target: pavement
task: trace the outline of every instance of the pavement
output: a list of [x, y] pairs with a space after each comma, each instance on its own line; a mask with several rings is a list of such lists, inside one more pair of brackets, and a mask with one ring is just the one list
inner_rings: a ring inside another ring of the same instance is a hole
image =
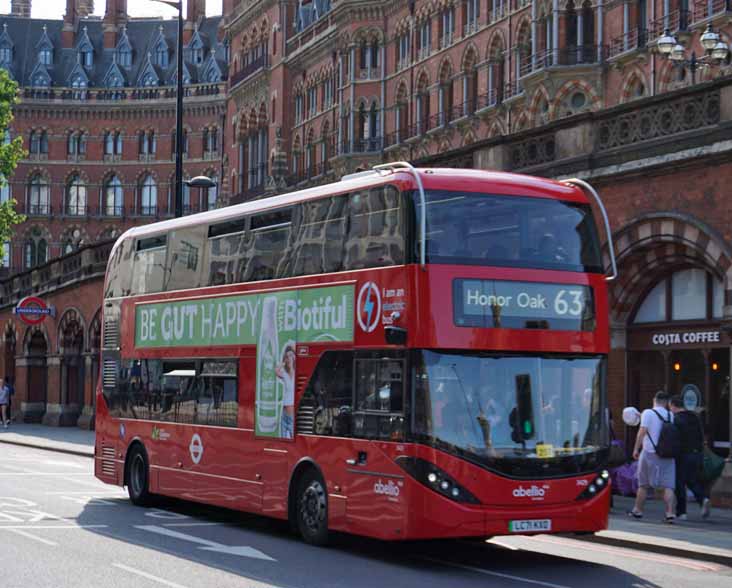
[[[633, 504], [633, 498], [615, 495], [609, 521], [609, 528], [596, 534], [575, 537], [586, 541], [718, 563], [732, 567], [732, 510], [713, 509], [709, 519], [701, 519], [699, 505], [689, 500], [688, 521], [678, 521], [671, 525], [664, 522], [664, 506], [662, 500], [652, 499], [647, 500], [643, 520], [636, 520], [627, 515]], [[86, 457], [94, 457], [95, 432], [71, 427], [50, 427], [34, 424], [13, 423], [8, 429], [0, 428], [0, 444], [4, 443], [31, 447]]]

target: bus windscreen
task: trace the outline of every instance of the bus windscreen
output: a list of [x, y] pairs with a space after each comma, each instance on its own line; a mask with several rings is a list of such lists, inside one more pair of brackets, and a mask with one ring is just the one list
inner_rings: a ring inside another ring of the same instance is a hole
[[[452, 191], [427, 191], [426, 196], [426, 254], [428, 263], [478, 265], [547, 269], [565, 271], [603, 273], [603, 268], [597, 231], [589, 205], [544, 198], [467, 193]], [[415, 208], [418, 220], [421, 207], [418, 196], [414, 196]]]

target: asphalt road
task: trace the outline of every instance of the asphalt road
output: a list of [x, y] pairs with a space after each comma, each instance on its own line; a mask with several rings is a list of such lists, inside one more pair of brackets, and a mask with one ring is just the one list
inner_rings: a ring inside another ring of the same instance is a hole
[[131, 506], [123, 489], [104, 485], [92, 477], [92, 459], [3, 444], [0, 448], [0, 587], [5, 588], [101, 588], [133, 585], [137, 588], [265, 588], [403, 588], [437, 586], [452, 588], [520, 588], [683, 587], [728, 588], [732, 583], [732, 569], [716, 564], [585, 542], [577, 539], [553, 536], [496, 538], [490, 542], [443, 542], [388, 544], [346, 536], [337, 537], [336, 545], [326, 549], [310, 547], [291, 534], [286, 523], [177, 501], [166, 501], [156, 508], [146, 509]]

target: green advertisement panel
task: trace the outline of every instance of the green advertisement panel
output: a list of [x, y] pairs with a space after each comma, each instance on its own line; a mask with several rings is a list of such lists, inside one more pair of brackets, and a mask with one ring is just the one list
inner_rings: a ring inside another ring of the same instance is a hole
[[353, 342], [354, 286], [348, 285], [180, 301], [138, 304], [135, 309], [135, 347], [139, 349], [169, 347], [200, 347], [235, 345], [257, 345], [255, 426], [258, 435], [291, 438], [294, 432], [294, 402], [296, 343], [332, 341]]

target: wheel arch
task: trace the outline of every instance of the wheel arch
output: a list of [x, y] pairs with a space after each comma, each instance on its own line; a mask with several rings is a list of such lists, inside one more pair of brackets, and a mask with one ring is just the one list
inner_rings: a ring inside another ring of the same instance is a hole
[[300, 480], [307, 471], [311, 470], [316, 472], [324, 482], [326, 491], [326, 505], [328, 502], [328, 495], [326, 478], [320, 466], [310, 457], [302, 457], [295, 465], [291, 474], [288, 486], [287, 503], [288, 520], [291, 527], [295, 530], [296, 520], [295, 511], [297, 486]]

